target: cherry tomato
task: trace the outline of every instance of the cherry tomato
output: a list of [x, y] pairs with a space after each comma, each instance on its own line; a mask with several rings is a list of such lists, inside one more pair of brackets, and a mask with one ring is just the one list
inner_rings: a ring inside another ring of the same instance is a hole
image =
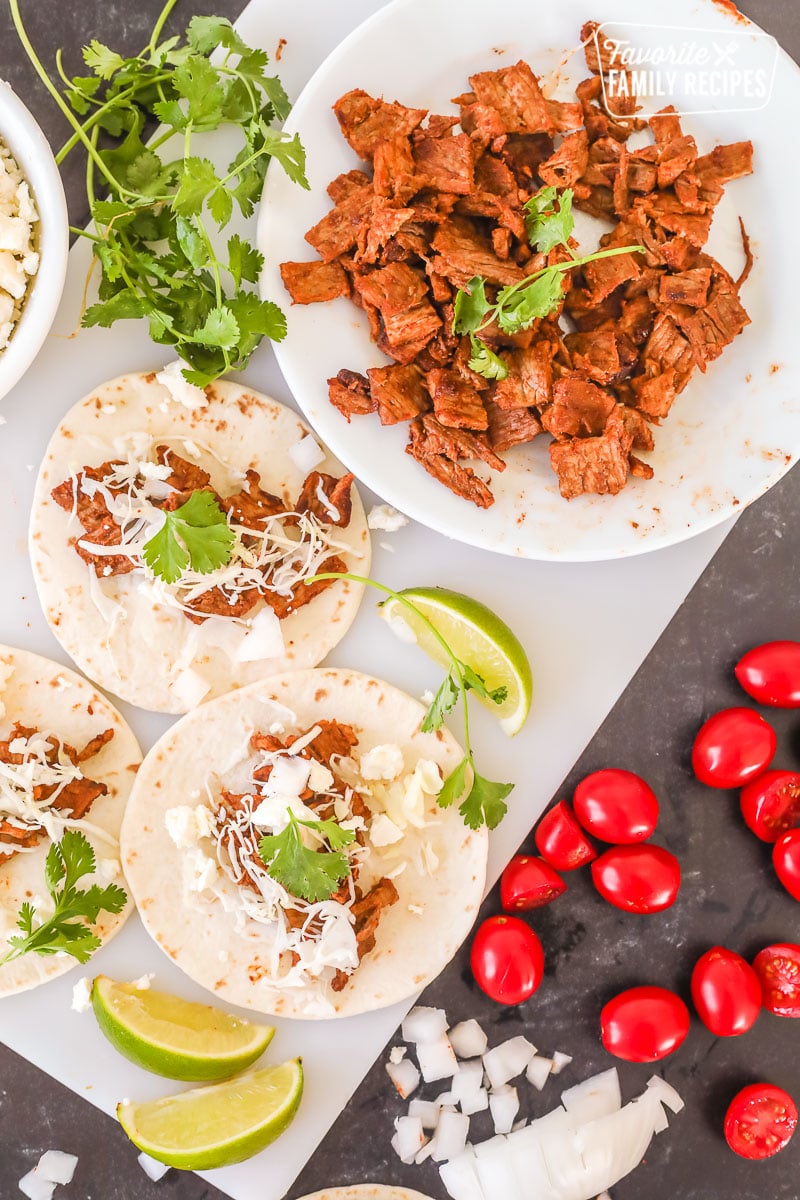
[[495, 916], [485, 920], [479, 927], [472, 944], [470, 961], [474, 976], [480, 988], [491, 998], [501, 1004], [516, 1005], [528, 999], [540, 985], [544, 969], [544, 955], [540, 940], [532, 929], [521, 919], [511, 916]]
[[681, 872], [677, 858], [665, 849], [649, 844], [616, 847], [608, 850], [592, 863], [591, 870], [596, 889], [609, 903], [625, 911], [642, 914], [662, 911], [674, 903], [680, 886]]
[[691, 986], [693, 1002], [700, 1018], [709, 1030], [718, 1037], [738, 1036], [748, 1031], [758, 1018], [762, 1005], [761, 985], [755, 971], [738, 953], [716, 945], [708, 951], [697, 961], [692, 974]]
[[574, 793], [573, 804], [575, 815], [584, 828], [602, 841], [618, 844], [628, 844], [640, 842], [651, 836], [657, 824], [659, 809], [657, 797], [647, 783], [637, 775], [627, 770], [611, 768], [592, 773], [579, 783]]
[[554, 868], [559, 871], [566, 871], [578, 868], [596, 858], [597, 852], [586, 837], [566, 801], [560, 801], [544, 814], [536, 828], [534, 836], [537, 848], [544, 859]]
[[740, 799], [742, 813], [747, 826], [764, 842], [774, 842], [785, 832], [800, 825], [800, 774], [782, 770], [769, 770], [755, 778], [742, 789]]
[[737, 707], [720, 711], [709, 718], [703, 725], [696, 736], [692, 753], [692, 766], [698, 779], [710, 787], [731, 788], [743, 785], [766, 769], [775, 753], [777, 741], [774, 729], [757, 713], [749, 708]]
[[798, 1115], [797, 1107], [789, 1094], [779, 1087], [764, 1083], [757, 1083], [744, 1088], [733, 1099], [726, 1113], [724, 1125], [725, 1136], [729, 1146], [739, 1156], [752, 1160], [768, 1158], [782, 1150], [793, 1136], [797, 1125]]
[[522, 855], [518, 855], [512, 858], [501, 877], [501, 901], [503, 909], [508, 912], [530, 910], [545, 906], [567, 891], [567, 885], [550, 865], [541, 858]]
[[794, 829], [781, 837], [775, 844], [773, 848], [773, 865], [780, 881], [792, 897], [800, 902], [800, 829]]
[[632, 1062], [655, 1062], [674, 1052], [684, 1041], [689, 1031], [690, 1017], [688, 1008], [679, 996], [663, 987], [641, 986], [620, 993], [605, 1005], [601, 1014], [601, 1039], [606, 1050], [617, 1057]]
[[773, 641], [756, 647], [745, 654], [736, 665], [735, 672], [737, 679], [744, 690], [760, 704], [786, 708], [800, 707], [800, 643], [792, 641]]
[[754, 960], [753, 967], [761, 985], [763, 1005], [768, 1011], [776, 1015], [793, 1018], [800, 1018], [800, 945], [786, 943], [772, 945], [762, 950]]

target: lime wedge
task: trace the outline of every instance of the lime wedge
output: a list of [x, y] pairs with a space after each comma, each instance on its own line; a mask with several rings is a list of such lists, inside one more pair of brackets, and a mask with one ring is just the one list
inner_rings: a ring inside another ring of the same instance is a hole
[[120, 1053], [144, 1069], [172, 1079], [187, 1081], [210, 1081], [226, 1079], [252, 1065], [261, 1055], [272, 1039], [275, 1027], [255, 1024], [228, 1014], [210, 1006], [190, 1002], [156, 990], [137, 988], [134, 984], [119, 982], [100, 975], [93, 981], [92, 1004], [99, 1025], [104, 1034]]
[[[458, 657], [482, 677], [491, 691], [505, 685], [508, 694], [501, 706], [478, 696], [500, 721], [501, 727], [510, 737], [520, 731], [529, 713], [533, 686], [531, 669], [525, 650], [511, 629], [491, 610], [479, 601], [459, 593], [439, 588], [422, 587], [406, 589], [398, 594], [415, 605], [441, 635]], [[381, 612], [391, 625], [400, 620], [412, 631], [419, 646], [432, 658], [447, 670], [451, 665], [441, 645], [417, 615], [393, 597], [382, 605]]]
[[127, 1135], [138, 1148], [160, 1162], [185, 1170], [206, 1170], [237, 1163], [258, 1153], [285, 1131], [296, 1113], [303, 1093], [303, 1074], [300, 1058], [272, 1066], [229, 1080], [140, 1104], [124, 1101], [117, 1108], [117, 1116]]

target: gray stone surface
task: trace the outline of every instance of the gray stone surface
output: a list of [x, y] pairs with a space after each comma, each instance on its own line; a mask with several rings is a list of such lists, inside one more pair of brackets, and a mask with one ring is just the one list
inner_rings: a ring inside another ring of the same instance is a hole
[[[626, 917], [602, 903], [584, 872], [570, 878], [569, 899], [536, 915], [532, 922], [544, 941], [548, 964], [546, 980], [535, 999], [517, 1009], [501, 1010], [482, 996], [471, 979], [465, 949], [427, 992], [425, 1002], [446, 1006], [453, 1019], [477, 1015], [496, 1040], [524, 1031], [547, 1052], [558, 1048], [575, 1055], [576, 1067], [564, 1076], [565, 1085], [611, 1062], [597, 1044], [597, 1016], [603, 1001], [617, 990], [637, 982], [661, 982], [686, 994], [691, 964], [706, 947], [719, 941], [750, 955], [772, 940], [800, 940], [798, 909], [771, 879], [767, 850], [743, 829], [732, 794], [711, 792], [694, 782], [687, 761], [693, 732], [706, 714], [742, 699], [730, 669], [743, 650], [767, 638], [800, 636], [797, 606], [800, 539], [797, 523], [800, 476], [796, 471], [743, 516], [563, 786], [564, 796], [584, 773], [604, 765], [621, 765], [645, 774], [660, 796], [664, 813], [655, 839], [680, 855], [685, 881], [677, 906], [658, 917]], [[761, 1076], [787, 1086], [800, 1098], [799, 1032], [792, 1023], [765, 1015], [744, 1039], [716, 1041], [695, 1020], [687, 1046], [665, 1065], [665, 1075], [686, 1095], [690, 1105], [631, 1180], [614, 1188], [614, 1200], [799, 1200], [800, 1144], [766, 1165], [741, 1163], [728, 1152], [718, 1132], [727, 1100], [738, 1087]], [[211, 1200], [221, 1194], [194, 1176], [171, 1173], [158, 1185], [149, 1184], [135, 1162], [135, 1152], [114, 1122], [26, 1062], [0, 1046], [0, 1200], [17, 1196], [17, 1182], [47, 1147], [59, 1146], [80, 1155], [79, 1172], [64, 1200]], [[371, 1180], [403, 1183], [443, 1197], [435, 1168], [404, 1168], [389, 1149], [393, 1118], [401, 1111], [380, 1059], [292, 1189], [293, 1196], [337, 1183]], [[120, 3], [116, 0], [22, 0], [33, 39], [47, 61], [62, 44], [68, 69], [79, 69], [78, 47], [94, 35], [117, 46], [135, 47], [146, 40], [159, 0]], [[6, 8], [0, 14], [0, 74], [11, 81], [38, 116], [55, 146], [62, 142], [66, 129], [17, 45]], [[746, 0], [741, 7], [800, 59], [800, 7], [795, 0]], [[800, 768], [800, 716], [785, 712], [774, 719], [781, 738], [777, 764]], [[237, 14], [239, 0], [179, 0], [170, 27], [179, 28], [195, 11]], [[79, 225], [85, 216], [78, 163], [66, 173], [72, 220]], [[623, 1088], [631, 1095], [650, 1074], [646, 1068], [623, 1067]], [[643, 19], [665, 19], [661, 3], [641, 6]], [[489, 1135], [489, 1126], [477, 1118], [472, 1136]], [[540, 1098], [532, 1111], [542, 1112], [557, 1096], [556, 1086], [547, 1103]], [[495, 893], [486, 902], [485, 913], [499, 911]]]

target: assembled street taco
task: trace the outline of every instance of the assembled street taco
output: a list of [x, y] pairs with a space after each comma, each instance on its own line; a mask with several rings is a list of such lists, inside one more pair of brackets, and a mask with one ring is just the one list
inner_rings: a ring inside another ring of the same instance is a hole
[[[131, 730], [107, 700], [77, 674], [49, 660], [26, 651], [0, 646], [0, 959], [8, 949], [8, 937], [19, 933], [16, 923], [23, 902], [33, 903], [38, 921], [51, 915], [45, 883], [45, 860], [52, 841], [59, 841], [68, 829], [79, 829], [93, 846], [97, 866], [95, 882], [123, 884], [119, 859], [119, 831], [125, 806], [142, 756]], [[28, 989], [74, 967], [76, 959], [63, 952], [44, 956], [31, 952], [0, 966], [0, 997]], [[106, 942], [121, 926], [132, 909], [130, 901], [118, 914], [103, 913], [92, 931]]]
[[355, 616], [363, 588], [348, 581], [303, 582], [320, 570], [368, 572], [370, 552], [366, 519], [351, 476], [317, 445], [302, 421], [284, 406], [239, 385], [218, 381], [201, 392], [167, 368], [164, 372], [123, 376], [104, 384], [70, 410], [52, 437], [37, 483], [30, 529], [31, 557], [40, 599], [54, 634], [83, 671], [108, 690], [141, 707], [179, 714], [214, 696], [283, 670], [317, 665], [344, 634]]
[[487, 831], [466, 829], [455, 805], [441, 809], [436, 800], [444, 780], [464, 754], [446, 728], [422, 734], [423, 705], [385, 682], [347, 670], [319, 669], [276, 676], [205, 704], [172, 727], [148, 754], [134, 788], [122, 830], [123, 864], [145, 927], [165, 952], [192, 978], [225, 1000], [260, 1012], [295, 1017], [345, 1016], [389, 1005], [417, 992], [441, 971], [471, 928], [483, 894], [487, 849]]

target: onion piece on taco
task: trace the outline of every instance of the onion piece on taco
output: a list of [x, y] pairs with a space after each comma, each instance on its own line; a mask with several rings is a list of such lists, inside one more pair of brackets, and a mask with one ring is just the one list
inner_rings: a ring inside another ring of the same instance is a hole
[[471, 928], [484, 891], [488, 834], [466, 828], [456, 806], [441, 808], [436, 801], [444, 781], [464, 755], [447, 729], [422, 734], [423, 705], [385, 682], [347, 670], [319, 669], [276, 676], [205, 704], [172, 727], [147, 756], [134, 789], [122, 831], [123, 863], [145, 927], [158, 944], [189, 976], [224, 1000], [265, 1013], [308, 1018], [349, 1015], [386, 1006], [416, 993], [441, 971]]
[[267, 397], [233, 383], [218, 382], [187, 398], [168, 372], [127, 375], [102, 385], [68, 412], [53, 435], [38, 478], [30, 528], [31, 557], [40, 599], [53, 633], [82, 670], [106, 689], [144, 708], [179, 714], [214, 696], [283, 670], [316, 666], [344, 635], [357, 611], [364, 587], [347, 581], [304, 582], [319, 571], [369, 573], [370, 547], [365, 515], [351, 476], [315, 440], [296, 414]]
[[[45, 881], [45, 861], [52, 841], [60, 841], [66, 830], [79, 830], [93, 846], [97, 871], [86, 883], [126, 885], [121, 871], [119, 837], [123, 813], [142, 755], [133, 733], [113, 706], [80, 676], [56, 663], [24, 650], [0, 645], [0, 958], [9, 950], [8, 938], [20, 932], [15, 923], [24, 902], [33, 903], [36, 922], [53, 915]], [[77, 960], [65, 953], [45, 956], [30, 952], [0, 966], [0, 996], [13, 994], [35, 986], [74, 967]], [[102, 913], [93, 931], [105, 942], [121, 927], [133, 906], [130, 900], [118, 914]]]

